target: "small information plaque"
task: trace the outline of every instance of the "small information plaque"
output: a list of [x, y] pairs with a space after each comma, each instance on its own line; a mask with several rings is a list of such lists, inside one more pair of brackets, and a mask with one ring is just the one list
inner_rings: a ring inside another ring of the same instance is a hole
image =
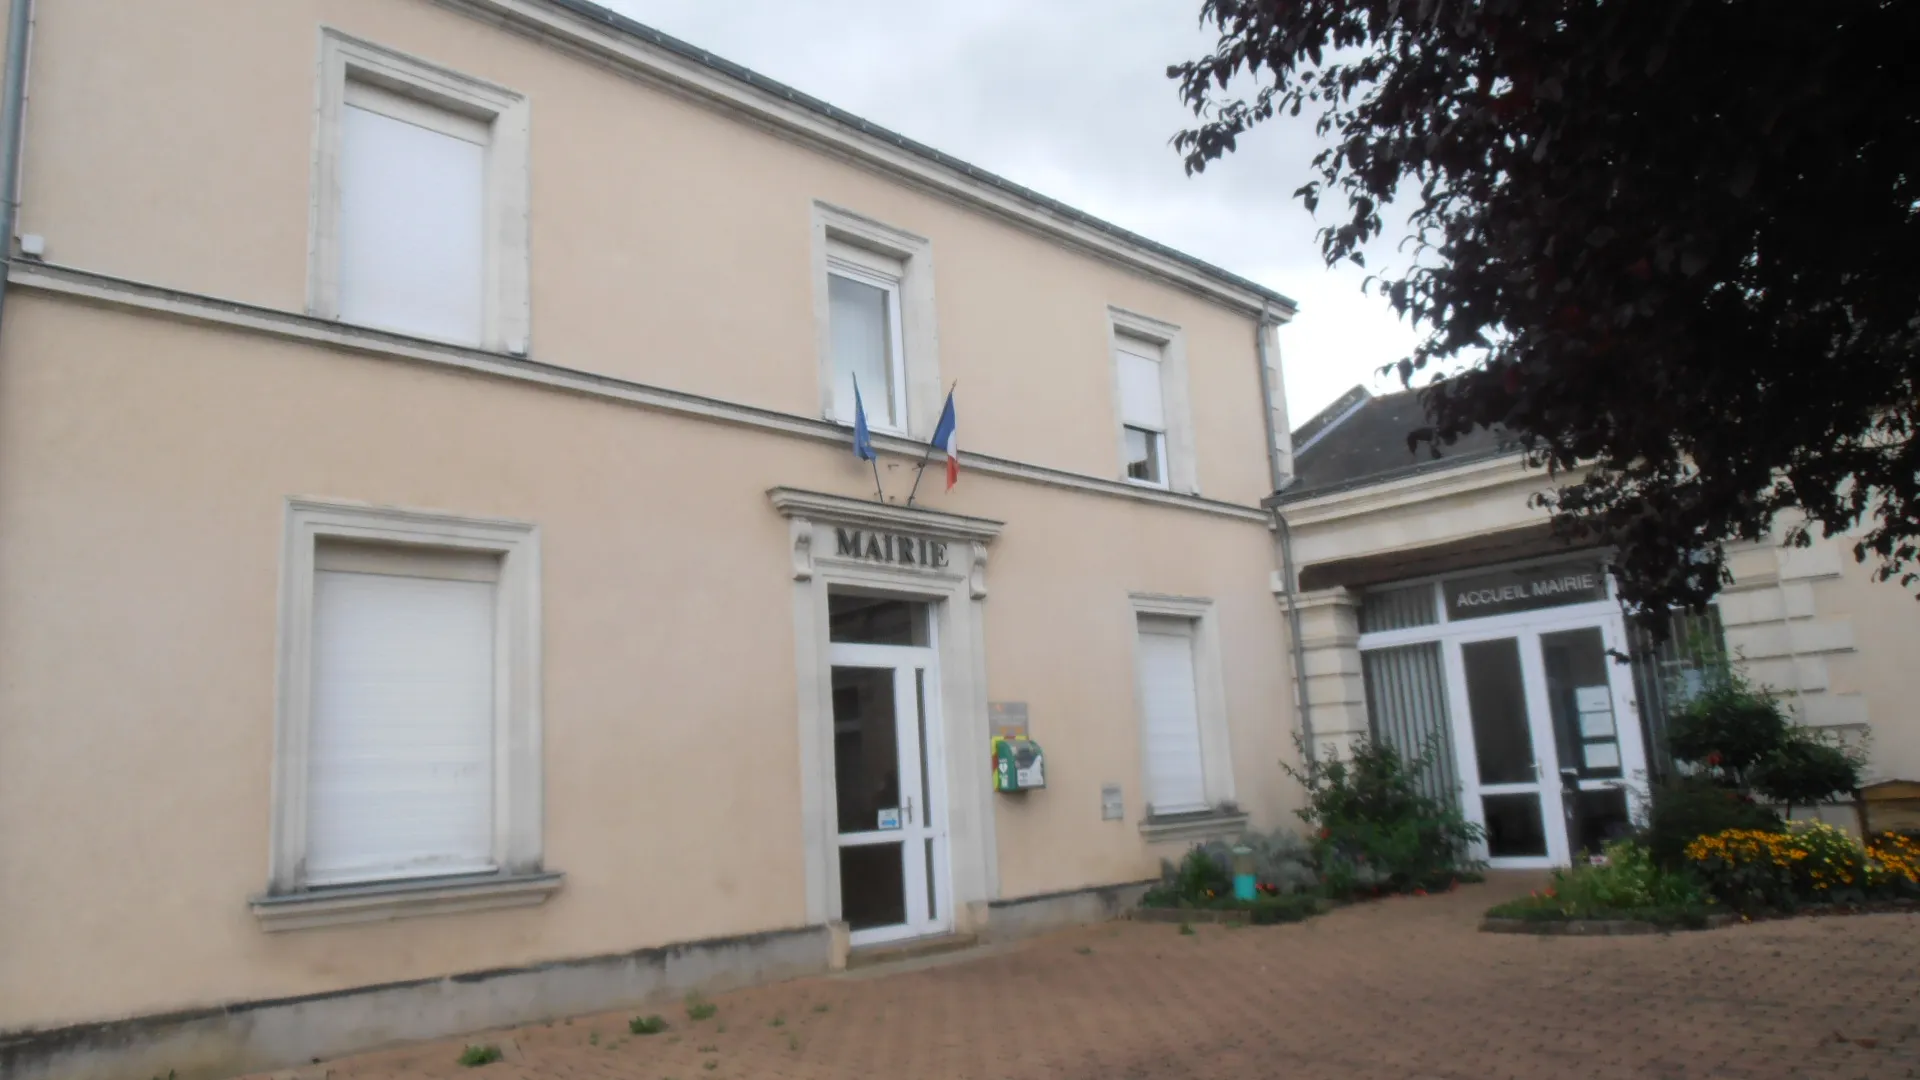
[[1005, 738], [1030, 737], [1028, 718], [1028, 706], [1026, 702], [989, 702], [990, 734]]

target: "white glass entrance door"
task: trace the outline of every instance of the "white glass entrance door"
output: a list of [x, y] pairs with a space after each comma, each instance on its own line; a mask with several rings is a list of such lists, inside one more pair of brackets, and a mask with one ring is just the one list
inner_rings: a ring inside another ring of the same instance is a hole
[[1482, 824], [1490, 864], [1516, 866], [1550, 865], [1565, 862], [1567, 855], [1549, 827], [1560, 819], [1551, 737], [1532, 708], [1527, 658], [1522, 637], [1507, 636], [1459, 642], [1454, 653], [1464, 705], [1456, 714], [1467, 718], [1469, 731], [1457, 734], [1456, 745], [1469, 750], [1461, 769], [1466, 783], [1464, 811]]
[[1595, 852], [1630, 825], [1629, 786], [1644, 776], [1644, 748], [1631, 709], [1631, 674], [1613, 658], [1625, 649], [1616, 620], [1508, 619], [1505, 633], [1457, 637], [1447, 644], [1464, 813], [1485, 828], [1485, 856], [1496, 869], [1566, 865], [1578, 851]]
[[927, 647], [837, 643], [830, 644], [841, 917], [849, 926], [853, 946], [945, 932], [951, 926], [944, 788], [933, 649]]

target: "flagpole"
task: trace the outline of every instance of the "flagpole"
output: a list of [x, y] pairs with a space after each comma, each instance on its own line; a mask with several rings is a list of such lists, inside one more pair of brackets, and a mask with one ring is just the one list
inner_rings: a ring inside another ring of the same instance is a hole
[[[921, 477], [935, 447], [930, 440], [922, 461], [917, 468], [914, 482], [906, 505], [909, 507], [913, 506], [918, 487]], [[949, 393], [949, 400], [957, 387], [957, 377], [950, 386]]]
[[880, 474], [878, 473], [877, 458], [877, 454], [869, 458], [871, 466], [872, 464], [874, 477], [876, 484], [876, 501], [883, 503], [885, 502], [884, 494], [881, 485]]

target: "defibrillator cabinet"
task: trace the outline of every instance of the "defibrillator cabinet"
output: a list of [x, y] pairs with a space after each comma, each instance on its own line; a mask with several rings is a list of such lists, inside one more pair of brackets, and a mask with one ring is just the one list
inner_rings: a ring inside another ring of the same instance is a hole
[[995, 736], [992, 740], [994, 791], [1007, 793], [1045, 788], [1044, 755], [1039, 744], [1024, 736]]

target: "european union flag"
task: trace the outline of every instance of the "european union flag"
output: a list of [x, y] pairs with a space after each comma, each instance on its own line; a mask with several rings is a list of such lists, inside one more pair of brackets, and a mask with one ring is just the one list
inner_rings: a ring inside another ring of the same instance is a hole
[[857, 374], [853, 378], [855, 402], [855, 413], [853, 439], [853, 451], [859, 460], [873, 461], [876, 455], [871, 444], [867, 418], [858, 385]]

